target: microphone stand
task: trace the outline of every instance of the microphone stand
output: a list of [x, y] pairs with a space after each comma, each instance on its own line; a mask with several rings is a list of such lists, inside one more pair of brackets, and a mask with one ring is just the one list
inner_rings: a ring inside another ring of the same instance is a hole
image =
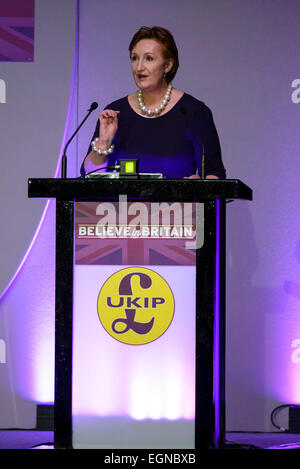
[[95, 103], [92, 103], [89, 110], [88, 109], [88, 113], [80, 125], [73, 134], [67, 143], [64, 149], [63, 158], [62, 156], [61, 173], [61, 178], [64, 179], [66, 178], [67, 170], [67, 160], [66, 151], [68, 146], [74, 137], [87, 119], [93, 110], [94, 110], [98, 107], [98, 103], [94, 102]]
[[205, 179], [205, 157], [204, 148], [202, 144], [202, 151], [201, 168], [201, 179]]
[[201, 179], [205, 179], [205, 155], [204, 146], [201, 141], [198, 135], [196, 135], [197, 140], [200, 145], [202, 149], [201, 164], [201, 173], [200, 177]]

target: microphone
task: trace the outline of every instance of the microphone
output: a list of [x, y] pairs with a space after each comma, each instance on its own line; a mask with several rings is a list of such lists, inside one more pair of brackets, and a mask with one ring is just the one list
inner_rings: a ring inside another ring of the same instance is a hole
[[79, 126], [73, 134], [65, 146], [62, 159], [61, 174], [61, 178], [64, 179], [66, 178], [67, 168], [67, 160], [66, 151], [68, 146], [72, 140], [84, 123], [91, 113], [93, 111], [98, 107], [98, 103], [97, 102], [93, 102], [90, 107], [88, 111], [88, 113]]
[[97, 102], [93, 102], [91, 105], [89, 110], [87, 111], [90, 112], [94, 110], [98, 107], [98, 103]]

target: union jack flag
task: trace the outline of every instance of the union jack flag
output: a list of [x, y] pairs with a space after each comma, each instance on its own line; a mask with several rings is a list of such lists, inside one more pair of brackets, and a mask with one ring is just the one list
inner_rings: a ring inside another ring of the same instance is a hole
[[[80, 236], [80, 227], [95, 227], [99, 221], [99, 215], [96, 214], [96, 209], [99, 202], [75, 202], [75, 264], [80, 265], [84, 264], [95, 265], [195, 265], [196, 260], [195, 249], [186, 249], [186, 239], [183, 237], [140, 237], [135, 233], [127, 237], [118, 237]], [[192, 208], [192, 223], [195, 228], [195, 207]], [[117, 202], [115, 206], [117, 212], [119, 210]], [[130, 216], [127, 221], [130, 222]]]
[[0, 62], [28, 62], [33, 61], [34, 57], [34, 0], [5, 0], [0, 2]]

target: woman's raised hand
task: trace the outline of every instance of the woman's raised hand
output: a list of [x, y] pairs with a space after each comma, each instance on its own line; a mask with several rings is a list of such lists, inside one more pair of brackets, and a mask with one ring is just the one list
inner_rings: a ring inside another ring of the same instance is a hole
[[108, 148], [111, 144], [116, 133], [118, 128], [118, 115], [120, 111], [106, 109], [99, 115], [100, 125], [100, 130], [99, 141], [97, 142], [97, 146], [102, 149], [103, 148]]

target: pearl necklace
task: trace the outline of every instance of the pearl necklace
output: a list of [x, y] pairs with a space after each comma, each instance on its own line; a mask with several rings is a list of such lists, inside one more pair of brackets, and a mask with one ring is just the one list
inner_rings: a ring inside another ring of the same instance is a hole
[[149, 117], [157, 116], [161, 114], [161, 113], [165, 108], [170, 98], [170, 96], [172, 88], [172, 83], [169, 83], [167, 91], [164, 97], [162, 102], [159, 106], [152, 110], [153, 109], [148, 109], [145, 105], [143, 99], [142, 92], [140, 89], [138, 92], [138, 104], [140, 109], [142, 113], [147, 115]]

